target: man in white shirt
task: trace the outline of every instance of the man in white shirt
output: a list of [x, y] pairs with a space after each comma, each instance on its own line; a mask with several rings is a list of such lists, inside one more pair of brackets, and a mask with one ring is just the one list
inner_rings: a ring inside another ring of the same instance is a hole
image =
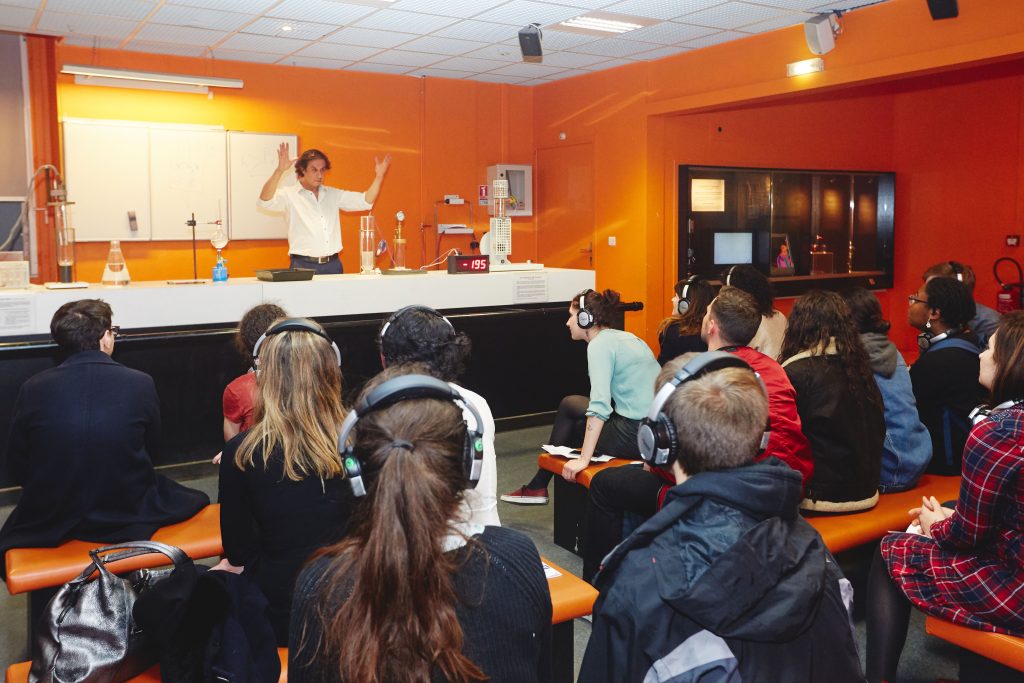
[[[290, 268], [313, 268], [317, 274], [339, 274], [344, 271], [338, 254], [342, 249], [339, 211], [367, 211], [372, 209], [391, 161], [390, 154], [382, 160], [375, 158], [375, 179], [364, 193], [342, 190], [324, 185], [325, 172], [331, 167], [325, 153], [315, 149], [306, 150], [298, 159], [291, 159], [287, 143], [281, 143], [278, 149], [278, 166], [261, 190], [259, 204], [262, 208], [284, 212], [288, 227]], [[285, 172], [294, 166], [299, 183], [293, 187], [278, 188], [279, 181]]]

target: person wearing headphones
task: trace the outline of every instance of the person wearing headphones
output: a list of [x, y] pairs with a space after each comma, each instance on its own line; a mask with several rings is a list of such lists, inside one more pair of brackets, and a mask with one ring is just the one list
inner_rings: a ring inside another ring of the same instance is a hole
[[657, 360], [662, 367], [667, 361], [684, 353], [695, 351], [699, 352], [707, 350], [707, 344], [700, 338], [701, 324], [708, 305], [715, 296], [714, 290], [708, 281], [697, 275], [693, 275], [676, 283], [672, 300], [672, 314], [661, 322], [658, 329], [658, 338], [660, 350]]
[[[922, 506], [911, 511], [913, 533], [893, 533], [883, 537], [868, 577], [866, 674], [869, 681], [895, 680], [910, 617], [911, 605], [931, 615], [975, 630], [1024, 635], [1024, 566], [1021, 561], [1024, 544], [1024, 462], [1020, 448], [1024, 442], [1024, 312], [1018, 311], [1005, 315], [980, 358], [978, 380], [989, 392], [984, 405], [972, 413], [973, 423], [963, 455], [963, 477], [954, 509], [944, 507], [933, 497], [922, 498]], [[1021, 673], [985, 661], [986, 672], [973, 671], [970, 680], [1019, 681]], [[969, 680], [967, 659], [961, 666], [961, 680]]]
[[458, 523], [460, 498], [479, 481], [482, 453], [481, 435], [464, 419], [464, 411], [476, 412], [456, 388], [424, 373], [424, 367], [392, 365], [368, 383], [342, 428], [343, 460], [347, 478], [362, 502], [348, 537], [318, 553], [303, 570], [296, 584], [289, 650], [289, 680], [294, 683], [348, 681], [551, 681], [551, 597], [537, 548], [524, 533], [503, 527], [478, 525], [473, 531]]
[[735, 287], [752, 295], [761, 314], [761, 322], [755, 335], [748, 344], [752, 348], [774, 359], [778, 359], [787, 325], [787, 318], [783, 313], [774, 308], [774, 295], [771, 283], [767, 277], [753, 266], [744, 264], [730, 267], [722, 279], [723, 285]]
[[237, 351], [250, 363], [250, 371], [238, 377], [228, 384], [224, 391], [222, 399], [224, 440], [228, 441], [240, 432], [248, 429], [252, 422], [256, 387], [256, 376], [252, 358], [255, 344], [275, 320], [287, 317], [282, 307], [272, 304], [260, 304], [246, 311], [239, 323], [239, 327], [233, 341]]
[[352, 508], [352, 498], [337, 449], [338, 435], [346, 413], [341, 403], [342, 381], [339, 350], [319, 325], [308, 319], [289, 318], [276, 321], [255, 344], [253, 355], [258, 368], [257, 389], [252, 426], [226, 443], [219, 471], [221, 532], [226, 560], [216, 568], [240, 571], [255, 582], [269, 602], [268, 614], [279, 646], [287, 646], [293, 584], [304, 562], [315, 550], [343, 537]]
[[[634, 335], [611, 327], [619, 308], [620, 294], [610, 288], [600, 292], [588, 289], [575, 296], [569, 307], [567, 325], [572, 339], [587, 342], [587, 356], [591, 390], [589, 398], [577, 395], [567, 396], [560, 403], [550, 437], [550, 445], [580, 447], [581, 457], [567, 460], [561, 475], [569, 482], [575, 482], [576, 475], [587, 467], [595, 454], [630, 459], [637, 459], [636, 439], [640, 423], [653, 396], [653, 382], [659, 371], [657, 360], [645, 342]], [[553, 474], [540, 469], [530, 482], [501, 497], [503, 501], [516, 504], [544, 504], [548, 502], [547, 487]]]
[[[433, 308], [420, 305], [411, 305], [398, 310], [383, 323], [378, 334], [378, 342], [383, 368], [398, 364], [421, 363], [431, 375], [449, 383], [476, 409], [482, 420], [483, 425], [472, 425], [476, 430], [482, 432], [484, 449], [481, 478], [475, 487], [466, 491], [460, 506], [460, 518], [463, 522], [500, 526], [497, 508], [497, 489], [496, 456], [494, 444], [495, 426], [491, 411], [484, 397], [454, 383], [464, 374], [471, 351], [471, 339], [464, 333], [457, 333], [449, 320]], [[467, 411], [467, 419], [473, 418]]]
[[932, 456], [927, 471], [934, 474], [958, 476], [961, 472], [961, 458], [970, 428], [969, 412], [984, 399], [984, 389], [978, 382], [980, 348], [977, 337], [968, 326], [975, 313], [975, 305], [967, 288], [962, 282], [952, 278], [934, 277], [923, 283], [917, 292], [909, 296], [908, 323], [920, 331], [917, 341], [922, 352], [910, 369], [911, 381], [921, 420], [931, 434]]
[[[975, 273], [972, 266], [955, 261], [944, 261], [933, 265], [924, 271], [922, 275], [922, 281], [926, 281], [934, 277], [944, 277], [958, 280], [963, 283], [973, 298], [976, 281]], [[977, 335], [980, 348], [984, 348], [990, 336], [995, 330], [1000, 320], [1000, 314], [995, 310], [975, 301], [976, 314], [968, 321], [968, 327]]]
[[832, 683], [862, 680], [849, 612], [841, 591], [842, 574], [818, 533], [797, 514], [801, 495], [800, 474], [773, 457], [755, 463], [768, 415], [768, 400], [763, 386], [749, 366], [734, 354], [715, 351], [681, 356], [665, 366], [662, 376], [667, 378], [653, 401], [659, 438], [641, 440], [641, 454], [646, 463], [671, 469], [676, 481], [660, 511], [638, 528], [605, 559], [595, 584], [601, 594], [594, 607], [592, 629], [578, 679], [581, 683], [704, 680], [811, 681], [826, 678]]

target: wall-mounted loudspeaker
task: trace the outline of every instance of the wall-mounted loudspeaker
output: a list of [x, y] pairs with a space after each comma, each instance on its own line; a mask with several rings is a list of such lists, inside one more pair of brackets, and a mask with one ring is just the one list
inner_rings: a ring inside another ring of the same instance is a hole
[[835, 47], [835, 37], [830, 14], [819, 14], [804, 22], [805, 37], [809, 50], [815, 55], [825, 55]]
[[518, 35], [523, 61], [538, 63], [543, 61], [542, 38], [542, 34], [539, 23], [531, 23], [519, 31]]
[[957, 0], [927, 0], [929, 11], [933, 20], [938, 20], [954, 18], [958, 17], [958, 7]]

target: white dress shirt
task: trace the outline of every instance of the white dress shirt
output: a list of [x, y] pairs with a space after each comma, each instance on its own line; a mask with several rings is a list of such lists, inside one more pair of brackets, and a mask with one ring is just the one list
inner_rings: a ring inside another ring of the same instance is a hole
[[342, 245], [339, 210], [348, 211], [369, 211], [373, 206], [365, 200], [364, 193], [344, 190], [322, 185], [317, 195], [297, 184], [293, 186], [279, 188], [271, 200], [259, 200], [259, 206], [265, 209], [284, 212], [288, 227], [289, 253], [312, 257], [323, 257], [336, 254], [342, 250]]

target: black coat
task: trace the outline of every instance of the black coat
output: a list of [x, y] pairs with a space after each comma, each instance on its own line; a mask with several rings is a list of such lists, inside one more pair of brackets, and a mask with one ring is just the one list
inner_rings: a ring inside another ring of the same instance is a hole
[[53, 547], [71, 538], [103, 543], [148, 539], [158, 528], [190, 518], [210, 502], [207, 496], [156, 474], [150, 457], [159, 441], [160, 415], [159, 402], [151, 376], [125, 367], [98, 350], [76, 353], [57, 367], [43, 371], [26, 381], [20, 391], [12, 418], [6, 458], [12, 479], [23, 487], [21, 498], [0, 532], [0, 556], [12, 547]]

